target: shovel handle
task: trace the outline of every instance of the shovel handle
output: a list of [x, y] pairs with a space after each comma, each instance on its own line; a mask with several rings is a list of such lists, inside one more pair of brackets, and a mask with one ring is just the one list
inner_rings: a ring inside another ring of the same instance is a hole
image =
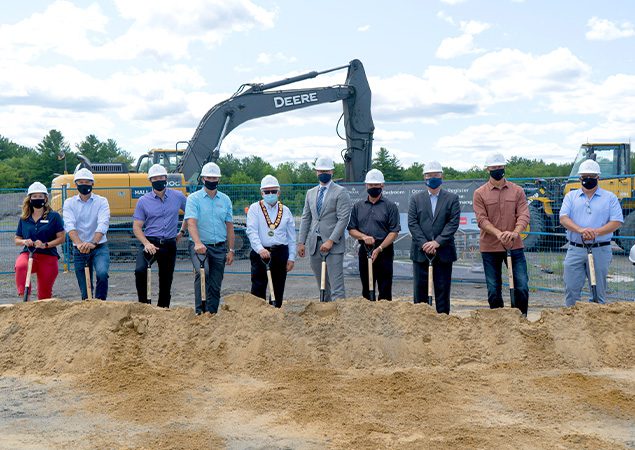
[[511, 254], [508, 253], [507, 256], [508, 279], [510, 289], [514, 289], [514, 281], [513, 272], [512, 259]]
[[31, 287], [31, 279], [33, 260], [33, 254], [34, 253], [30, 252], [27, 265], [27, 272], [25, 282], [25, 288], [24, 292], [23, 301], [26, 302], [28, 301], [28, 297], [30, 293]]
[[151, 299], [152, 295], [151, 292], [151, 288], [152, 282], [151, 284], [152, 274], [151, 267], [152, 266], [148, 265], [147, 270], [147, 302], [151, 304]]
[[267, 273], [268, 283], [268, 287], [270, 294], [271, 300], [275, 305], [276, 300], [274, 291], [273, 286], [272, 276], [270, 268], [268, 268], [266, 272]]
[[428, 271], [428, 304], [432, 306], [433, 290], [434, 286], [433, 285], [433, 266], [431, 261], [429, 262]]
[[90, 281], [91, 281], [90, 276], [90, 270], [88, 265], [87, 264], [84, 268], [84, 273], [86, 285], [87, 295], [87, 300], [93, 300], [92, 295], [92, 289]]
[[588, 260], [589, 273], [591, 285], [593, 286], [597, 286], [594, 259], [592, 252], [589, 252], [587, 256]]

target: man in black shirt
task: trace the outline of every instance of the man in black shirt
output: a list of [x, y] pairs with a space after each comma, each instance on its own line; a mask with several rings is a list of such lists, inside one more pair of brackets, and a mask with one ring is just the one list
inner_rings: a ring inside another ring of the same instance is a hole
[[365, 298], [370, 299], [370, 290], [368, 276], [367, 248], [372, 250], [373, 284], [377, 283], [379, 300], [392, 300], [392, 287], [394, 248], [392, 244], [401, 229], [398, 208], [395, 203], [383, 197], [384, 177], [381, 171], [372, 168], [367, 174], [365, 180], [368, 196], [365, 200], [361, 200], [353, 206], [348, 227], [349, 234], [360, 242], [359, 255], [359, 267], [362, 285], [362, 294]]

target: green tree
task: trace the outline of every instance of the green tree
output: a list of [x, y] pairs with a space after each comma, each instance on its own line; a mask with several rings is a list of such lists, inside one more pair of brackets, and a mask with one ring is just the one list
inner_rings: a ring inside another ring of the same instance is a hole
[[102, 163], [113, 162], [126, 163], [131, 169], [134, 162], [134, 159], [130, 153], [120, 148], [114, 139], [109, 139], [105, 142], [100, 142], [98, 138], [92, 134], [86, 137], [85, 140], [76, 145], [78, 152], [87, 158], [93, 163]]
[[386, 181], [401, 181], [403, 176], [403, 169], [401, 166], [399, 161], [395, 155], [391, 155], [387, 149], [382, 146], [374, 159], [372, 164], [373, 168], [380, 170], [383, 174]]
[[237, 172], [241, 171], [241, 161], [232, 154], [230, 152], [219, 157], [217, 163], [221, 170], [221, 174], [225, 177], [230, 177]]
[[420, 162], [415, 162], [410, 166], [403, 171], [403, 181], [421, 181], [423, 178], [423, 164], [419, 163]]
[[63, 174], [66, 166], [67, 171], [72, 173], [78, 161], [75, 155], [71, 150], [69, 145], [64, 139], [62, 133], [54, 129], [50, 131], [36, 147], [37, 157], [37, 163], [36, 178], [43, 183], [48, 186], [56, 174]]

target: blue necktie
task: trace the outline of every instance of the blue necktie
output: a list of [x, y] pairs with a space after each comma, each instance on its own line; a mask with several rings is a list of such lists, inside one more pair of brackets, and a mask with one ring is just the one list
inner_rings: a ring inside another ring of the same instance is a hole
[[323, 202], [324, 197], [324, 193], [326, 189], [326, 187], [325, 186], [321, 186], [319, 192], [317, 200], [317, 211], [318, 215], [320, 214]]

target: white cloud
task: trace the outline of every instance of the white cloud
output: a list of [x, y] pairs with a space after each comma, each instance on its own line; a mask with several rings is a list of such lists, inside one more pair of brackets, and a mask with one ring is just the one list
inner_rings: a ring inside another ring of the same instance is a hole
[[[443, 39], [435, 54], [436, 57], [442, 59], [452, 59], [464, 55], [483, 52], [483, 50], [476, 47], [474, 43], [474, 36], [475, 36], [490, 28], [490, 24], [477, 21], [471, 20], [469, 21], [460, 21], [459, 26], [463, 34], [456, 37], [451, 37]], [[452, 19], [446, 16], [440, 18], [453, 23]]]
[[591, 69], [567, 48], [561, 48], [539, 56], [513, 49], [505, 49], [495, 52], [491, 52], [477, 58], [467, 71], [468, 79], [478, 83], [489, 91], [494, 101], [509, 101], [524, 98], [530, 99], [539, 94], [551, 92], [572, 90], [589, 76]]
[[542, 159], [548, 162], [573, 160], [577, 150], [577, 146], [572, 148], [562, 143], [568, 135], [577, 131], [585, 125], [566, 121], [547, 123], [510, 123], [488, 124], [470, 126], [451, 136], [441, 137], [436, 143], [436, 147], [441, 154], [449, 156], [441, 162], [456, 168], [464, 169], [474, 166], [482, 166], [487, 155], [493, 152], [500, 152], [506, 157], [519, 156], [531, 159]]
[[586, 33], [586, 40], [593, 40], [608, 41], [635, 36], [635, 27], [630, 22], [624, 22], [620, 24], [605, 19], [601, 19], [597, 17], [592, 17], [587, 23], [587, 25], [590, 29]]
[[133, 1], [115, 0], [115, 5], [120, 15], [129, 22], [129, 27], [119, 34], [107, 35], [109, 20], [96, 3], [84, 8], [78, 7], [66, 0], [57, 0], [44, 10], [14, 24], [0, 26], [0, 49], [5, 60], [29, 61], [44, 55], [57, 54], [76, 60], [130, 60], [140, 56], [169, 57], [177, 60], [189, 58], [189, 47], [194, 43], [200, 42], [209, 47], [217, 45], [230, 33], [247, 31], [255, 27], [272, 28], [277, 12], [267, 10], [248, 0], [228, 2], [220, 0], [190, 0], [186, 2], [174, 2], [170, 0], [139, 0]]
[[462, 3], [463, 3], [468, 0], [441, 0], [441, 2], [450, 5], [456, 5]]
[[361, 32], [365, 32], [369, 30], [370, 29], [370, 25], [366, 24], [367, 25], [359, 26], [357, 29], [357, 31]]
[[270, 53], [262, 52], [257, 56], [257, 62], [261, 64], [270, 64], [275, 62], [290, 63], [297, 61], [297, 58], [293, 56], [288, 56], [281, 52], [274, 53]]

